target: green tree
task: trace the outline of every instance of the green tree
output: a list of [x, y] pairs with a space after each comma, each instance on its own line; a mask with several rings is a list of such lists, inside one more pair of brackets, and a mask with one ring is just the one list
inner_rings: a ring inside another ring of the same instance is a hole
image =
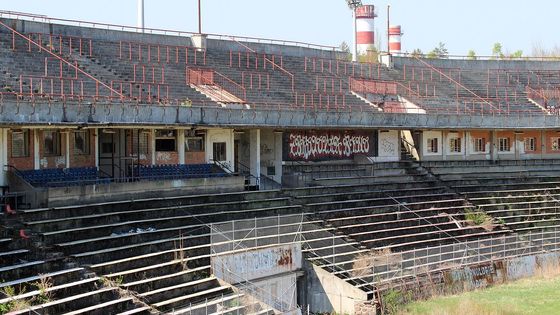
[[415, 49], [411, 52], [411, 56], [413, 57], [420, 58], [424, 56], [424, 55], [421, 49], [417, 48]]
[[523, 52], [522, 50], [518, 50], [516, 51], [511, 54], [510, 53], [510, 58], [518, 59], [522, 57], [523, 57]]
[[444, 59], [448, 57], [448, 51], [445, 45], [445, 43], [441, 42], [435, 48], [427, 54], [427, 58], [437, 58]]
[[477, 60], [476, 52], [472, 49], [468, 51], [467, 55], [467, 59], [472, 60]]
[[368, 63], [378, 63], [379, 52], [378, 52], [377, 48], [373, 46], [369, 46], [367, 49], [365, 54], [359, 54], [358, 56], [358, 60], [359, 62]]
[[493, 45], [492, 53], [492, 57], [495, 58], [500, 58], [500, 59], [504, 58], [504, 55], [502, 51], [503, 47], [501, 43], [497, 42]]
[[349, 45], [344, 41], [340, 44], [339, 49], [344, 53], [345, 59], [345, 60], [350, 61], [352, 60], [352, 53], [351, 53]]

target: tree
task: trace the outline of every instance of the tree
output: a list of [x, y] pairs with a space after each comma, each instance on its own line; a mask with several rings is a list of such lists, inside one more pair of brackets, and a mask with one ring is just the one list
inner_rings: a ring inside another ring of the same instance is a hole
[[340, 44], [339, 49], [344, 53], [345, 57], [345, 60], [350, 61], [352, 60], [352, 53], [351, 53], [349, 45], [344, 41]]
[[369, 46], [367, 49], [365, 54], [359, 54], [358, 56], [358, 60], [359, 62], [368, 63], [378, 63], [379, 52], [378, 52], [377, 48], [373, 46]]
[[477, 60], [476, 52], [472, 49], [468, 51], [467, 55], [467, 59], [472, 60]]
[[523, 52], [522, 50], [518, 50], [509, 55], [510, 58], [518, 59], [522, 57], [523, 56]]
[[427, 58], [438, 58], [443, 59], [448, 57], [448, 51], [446, 47], [445, 48], [445, 43], [441, 42], [439, 42], [438, 46], [428, 53]]
[[492, 57], [495, 58], [500, 58], [500, 59], [504, 58], [504, 55], [502, 51], [503, 48], [501, 43], [497, 42], [493, 45], [492, 53]]
[[420, 58], [424, 56], [424, 55], [421, 49], [417, 48], [415, 49], [411, 52], [411, 56], [416, 58]]

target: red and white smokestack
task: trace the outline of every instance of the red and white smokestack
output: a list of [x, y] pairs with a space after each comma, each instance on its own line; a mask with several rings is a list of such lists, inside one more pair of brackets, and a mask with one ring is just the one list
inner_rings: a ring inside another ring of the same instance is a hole
[[375, 43], [374, 26], [374, 21], [377, 16], [375, 13], [375, 9], [374, 5], [363, 5], [356, 8], [356, 30], [357, 52], [359, 54], [366, 54], [368, 50], [373, 48]]
[[401, 31], [401, 25], [391, 25], [389, 28], [389, 50], [391, 54], [397, 53], [397, 54], [401, 52], [401, 38], [403, 33]]

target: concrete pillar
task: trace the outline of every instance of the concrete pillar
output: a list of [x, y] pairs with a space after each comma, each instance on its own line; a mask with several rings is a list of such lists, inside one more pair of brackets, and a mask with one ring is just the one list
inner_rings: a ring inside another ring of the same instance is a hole
[[178, 153], [178, 163], [180, 164], [184, 164], [186, 163], [185, 154], [185, 130], [181, 129], [177, 129], [177, 139], [178, 143], [177, 147]]
[[274, 141], [274, 160], [275, 174], [274, 178], [276, 182], [281, 183], [282, 181], [283, 163], [282, 165], [283, 157], [283, 135], [280, 131], [274, 134], [275, 143]]
[[40, 169], [40, 146], [39, 131], [38, 129], [34, 129], [33, 132], [33, 136], [34, 156], [34, 169], [36, 170]]
[[99, 171], [99, 129], [97, 128], [93, 129], [92, 128], [93, 135], [94, 133], [93, 139], [94, 137], [94, 152], [95, 162], [95, 166]]
[[250, 174], [258, 179], [251, 178], [251, 184], [254, 185], [258, 184], [257, 180], [260, 178], [261, 171], [260, 166], [261, 159], [260, 156], [260, 129], [251, 129], [250, 132]]
[[70, 133], [73, 131], [70, 131], [62, 133], [65, 137], [65, 166], [66, 168], [70, 168], [71, 167], [70, 162]]
[[155, 133], [155, 129], [150, 129], [150, 137], [151, 155], [151, 165], [156, 165], [156, 144]]
[[8, 140], [7, 142], [8, 130], [6, 129], [0, 129], [0, 186], [6, 186], [7, 184], [7, 180], [6, 173], [7, 169], [6, 166], [8, 163]]
[[191, 36], [191, 40], [194, 47], [200, 50], [203, 50], [207, 48], [207, 35], [203, 34], [192, 34]]
[[448, 136], [448, 132], [446, 131], [442, 131], [441, 134], [442, 144], [441, 142], [442, 152], [442, 160], [447, 160], [447, 154], [449, 149]]
[[491, 130], [490, 135], [490, 143], [491, 141], [490, 148], [490, 152], [491, 160], [495, 161], [498, 160], [498, 155], [497, 138], [497, 134], [496, 130]]

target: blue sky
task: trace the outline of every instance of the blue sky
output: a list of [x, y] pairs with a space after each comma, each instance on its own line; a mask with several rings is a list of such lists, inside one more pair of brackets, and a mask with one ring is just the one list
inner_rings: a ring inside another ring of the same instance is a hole
[[[440, 0], [411, 0], [375, 1], [365, 0], [364, 3], [377, 5], [379, 17], [376, 24], [378, 38], [382, 37], [385, 45], [387, 3], [391, 3], [391, 22], [403, 26], [403, 51], [411, 51], [418, 47], [426, 53], [443, 41], [451, 54], [465, 55], [471, 48], [479, 55], [490, 55], [494, 42], [501, 42], [505, 51], [523, 50], [525, 55], [530, 54], [535, 44], [550, 48], [560, 43], [556, 31], [560, 25], [560, 2], [549, 0], [518, 1], [492, 0], [448, 1]], [[344, 0], [203, 0], [203, 31], [210, 33], [230, 34], [300, 41], [337, 46], [343, 41], [352, 42], [352, 18]], [[102, 0], [88, 1], [54, 0], [32, 0], [6, 1], [0, 6], [2, 10], [18, 11], [48, 15], [54, 17], [130, 25], [136, 25], [136, 0]], [[146, 27], [193, 31], [197, 31], [196, 0], [146, 0]]]

